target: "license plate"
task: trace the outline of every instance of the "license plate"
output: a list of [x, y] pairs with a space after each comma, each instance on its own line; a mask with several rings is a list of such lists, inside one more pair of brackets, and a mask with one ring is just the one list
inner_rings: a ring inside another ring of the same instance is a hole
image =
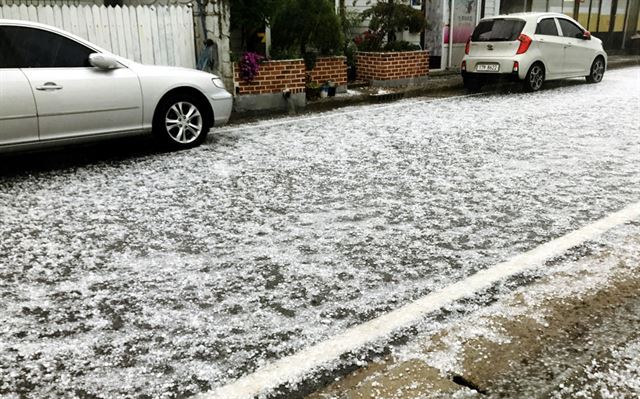
[[499, 70], [499, 64], [480, 64], [476, 66], [476, 71], [487, 72], [498, 72]]

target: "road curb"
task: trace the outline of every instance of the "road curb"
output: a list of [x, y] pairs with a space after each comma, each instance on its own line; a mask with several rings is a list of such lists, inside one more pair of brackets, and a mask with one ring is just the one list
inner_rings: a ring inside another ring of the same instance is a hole
[[[386, 95], [362, 94], [350, 96], [340, 96], [323, 99], [308, 103], [304, 109], [299, 110], [298, 115], [303, 115], [311, 113], [325, 112], [335, 109], [358, 105], [397, 101], [408, 98], [430, 96], [444, 96], [450, 92], [463, 89], [463, 83], [460, 74], [433, 74], [423, 85], [401, 88]], [[287, 116], [287, 111], [258, 111], [249, 113], [233, 113], [230, 121], [230, 125], [257, 121], [269, 118]], [[640, 66], [640, 57], [629, 56], [628, 58], [609, 58], [608, 70], [620, 69], [629, 67]]]

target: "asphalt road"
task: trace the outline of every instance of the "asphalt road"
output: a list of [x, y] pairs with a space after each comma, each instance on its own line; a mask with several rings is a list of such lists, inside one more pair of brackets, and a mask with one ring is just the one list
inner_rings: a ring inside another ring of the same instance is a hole
[[294, 352], [579, 227], [640, 199], [640, 124], [637, 114], [640, 97], [640, 67], [608, 72], [600, 85], [572, 82], [533, 94], [501, 92], [469, 97], [406, 100], [387, 105], [353, 107], [316, 115], [240, 125], [216, 131], [202, 148], [176, 153], [161, 153], [147, 148], [146, 141], [132, 140], [49, 154], [3, 157], [0, 200], [0, 395], [103, 397], [183, 397], [221, 386], [268, 362]]
[[640, 360], [637, 355], [640, 341], [640, 299], [637, 294], [640, 288], [640, 220], [623, 224], [545, 264], [529, 275], [529, 283], [492, 295], [490, 304], [457, 303], [446, 307], [454, 315], [436, 323], [431, 322], [419, 328], [420, 333], [403, 345], [392, 346], [384, 356], [373, 357], [361, 367], [312, 394], [306, 399], [365, 399], [522, 398], [552, 399], [633, 398], [640, 396]]

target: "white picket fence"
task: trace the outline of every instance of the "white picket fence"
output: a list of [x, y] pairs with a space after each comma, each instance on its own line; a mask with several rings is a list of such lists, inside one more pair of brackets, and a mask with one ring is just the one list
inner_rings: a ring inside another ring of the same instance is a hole
[[66, 30], [118, 55], [147, 64], [178, 66], [191, 68], [195, 67], [196, 57], [194, 41], [193, 14], [190, 6], [166, 6], [108, 7], [95, 5], [61, 6], [41, 6], [13, 5], [11, 6], [0, 6], [0, 19], [12, 19], [25, 20], [47, 24]]

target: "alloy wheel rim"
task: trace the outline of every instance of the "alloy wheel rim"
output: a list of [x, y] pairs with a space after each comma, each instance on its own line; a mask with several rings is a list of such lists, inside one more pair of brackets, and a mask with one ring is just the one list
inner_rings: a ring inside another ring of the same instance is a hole
[[188, 144], [196, 140], [201, 134], [203, 127], [203, 121], [202, 116], [196, 106], [188, 102], [177, 102], [168, 109], [165, 118], [165, 128], [170, 137], [175, 141], [182, 144]]
[[603, 67], [602, 61], [598, 60], [594, 63], [594, 66], [592, 72], [592, 77], [594, 81], [598, 82], [602, 79], [603, 75], [604, 65]]
[[530, 82], [532, 89], [537, 90], [541, 87], [543, 78], [543, 74], [542, 69], [538, 66], [534, 66], [531, 71], [530, 76]]

